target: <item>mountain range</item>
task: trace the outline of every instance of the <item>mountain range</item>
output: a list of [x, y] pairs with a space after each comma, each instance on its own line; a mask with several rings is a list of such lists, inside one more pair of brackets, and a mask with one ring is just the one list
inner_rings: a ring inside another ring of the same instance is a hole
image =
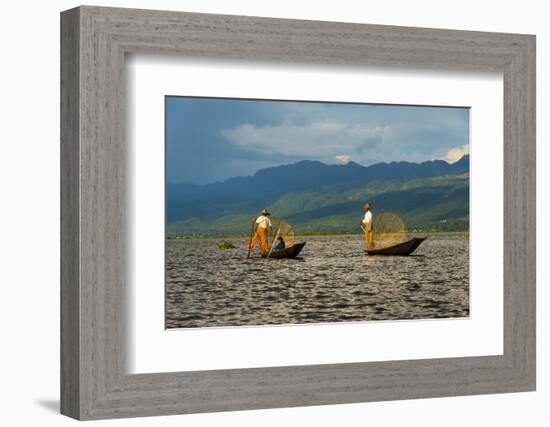
[[374, 213], [389, 210], [398, 212], [405, 220], [410, 229], [469, 229], [469, 156], [465, 155], [457, 162], [450, 164], [442, 160], [427, 161], [422, 163], [400, 162], [380, 163], [365, 167], [353, 162], [342, 165], [328, 165], [318, 161], [306, 161], [258, 170], [253, 176], [237, 177], [205, 185], [185, 184], [166, 184], [167, 224], [166, 230], [168, 236], [214, 235], [219, 236], [244, 234], [248, 232], [251, 218], [266, 206], [274, 215], [286, 218], [294, 227], [297, 233], [345, 233], [358, 231], [357, 221], [362, 217], [362, 205], [369, 200]]

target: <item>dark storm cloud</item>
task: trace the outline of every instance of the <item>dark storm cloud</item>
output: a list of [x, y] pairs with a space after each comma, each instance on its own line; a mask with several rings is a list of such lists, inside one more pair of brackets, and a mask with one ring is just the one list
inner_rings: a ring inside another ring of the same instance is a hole
[[318, 160], [328, 163], [338, 163], [348, 159], [365, 165], [377, 162], [403, 160], [416, 162], [446, 157], [452, 152], [451, 159], [468, 150], [469, 136], [468, 109], [458, 108], [414, 107], [349, 104], [264, 101], [168, 97], [166, 106], [167, 168], [168, 183], [189, 182], [202, 184], [235, 176], [249, 175], [261, 168], [304, 160]]

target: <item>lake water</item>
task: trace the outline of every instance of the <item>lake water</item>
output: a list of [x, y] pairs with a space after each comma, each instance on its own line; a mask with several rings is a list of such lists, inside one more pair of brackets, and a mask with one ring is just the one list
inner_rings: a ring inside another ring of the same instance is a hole
[[432, 233], [411, 256], [403, 257], [364, 255], [362, 236], [306, 236], [295, 240], [307, 242], [298, 259], [289, 260], [261, 259], [256, 249], [248, 261], [246, 248], [247, 240], [243, 238], [227, 239], [236, 245], [237, 249], [219, 250], [217, 246], [218, 239], [167, 240], [166, 328], [213, 327], [276, 324], [289, 324], [461, 317], [469, 316], [469, 236], [464, 233]]

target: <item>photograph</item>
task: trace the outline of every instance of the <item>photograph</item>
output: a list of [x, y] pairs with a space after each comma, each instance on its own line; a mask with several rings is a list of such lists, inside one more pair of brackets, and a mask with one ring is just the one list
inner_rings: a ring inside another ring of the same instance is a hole
[[470, 313], [469, 254], [470, 108], [463, 106], [429, 106], [258, 99], [215, 98], [166, 95], [165, 100], [165, 148], [166, 176], [165, 199], [165, 325], [167, 329], [355, 322], [468, 317]]

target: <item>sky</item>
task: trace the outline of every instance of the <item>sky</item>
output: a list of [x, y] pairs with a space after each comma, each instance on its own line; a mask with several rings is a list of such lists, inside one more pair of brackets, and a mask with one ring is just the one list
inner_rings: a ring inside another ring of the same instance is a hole
[[253, 175], [259, 169], [306, 160], [316, 160], [329, 164], [345, 164], [352, 161], [365, 166], [381, 162], [401, 161], [420, 162], [428, 160], [443, 159], [451, 163], [469, 153], [469, 109], [461, 108], [333, 103], [175, 97], [166, 97], [166, 155], [168, 183], [184, 183], [205, 184], [237, 176]]

